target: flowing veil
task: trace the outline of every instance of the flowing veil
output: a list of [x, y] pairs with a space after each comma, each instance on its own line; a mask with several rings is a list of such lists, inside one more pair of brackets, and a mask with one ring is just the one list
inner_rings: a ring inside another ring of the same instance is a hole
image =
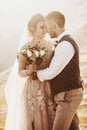
[[[26, 80], [26, 78], [23, 78], [19, 76], [18, 71], [18, 66], [17, 57], [13, 67], [10, 75], [7, 82], [5, 89], [5, 94], [6, 100], [8, 107], [6, 121], [5, 126], [5, 130], [27, 130], [25, 123], [26, 124], [27, 124], [27, 120], [24, 118], [26, 118], [25, 115], [24, 104], [22, 103], [24, 103], [22, 99], [22, 93], [24, 89], [24, 85]], [[30, 35], [28, 30], [26, 26], [23, 34], [22, 39], [18, 48], [18, 52], [22, 46], [28, 42], [30, 42], [32, 40], [32, 36]], [[45, 39], [49, 40], [50, 38], [48, 34], [47, 34], [45, 38]], [[15, 126], [14, 124], [15, 121]]]
[[[5, 95], [7, 104], [9, 104], [10, 103], [12, 99], [11, 100], [10, 95], [12, 97], [16, 96], [15, 92], [19, 92], [20, 91], [20, 87], [18, 87], [25, 83], [25, 79], [27, 78], [21, 78], [18, 74], [18, 66], [17, 57], [15, 61], [15, 62], [9, 77], [8, 80], [8, 81], [5, 88]], [[32, 37], [28, 32], [27, 28], [25, 27], [23, 35], [21, 41], [19, 45], [18, 50], [19, 51], [22, 46], [28, 42], [32, 40]], [[14, 99], [15, 101], [15, 98]]]
[[[17, 57], [13, 67], [7, 82], [5, 89], [5, 94], [6, 100], [8, 107], [6, 121], [5, 126], [5, 130], [26, 130], [25, 125], [25, 120], [23, 120], [24, 118], [24, 111], [22, 107], [23, 102], [21, 102], [22, 98], [22, 93], [23, 91], [26, 78], [21, 78], [18, 74], [18, 66]], [[22, 46], [28, 42], [30, 42], [32, 40], [32, 36], [30, 35], [29, 34], [27, 28], [26, 30], [26, 26], [23, 34], [22, 39], [19, 46], [18, 51], [19, 51]]]

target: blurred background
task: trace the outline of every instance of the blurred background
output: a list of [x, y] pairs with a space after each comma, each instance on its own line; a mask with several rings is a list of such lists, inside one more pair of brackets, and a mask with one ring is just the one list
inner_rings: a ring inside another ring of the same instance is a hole
[[83, 130], [87, 130], [87, 0], [54, 0], [56, 1], [50, 0], [36, 0], [38, 1], [32, 0], [4, 0], [2, 1], [0, 0], [0, 128], [4, 130], [4, 126], [6, 117], [7, 107], [4, 94], [4, 90], [6, 83], [8, 79], [13, 66], [15, 62], [17, 51], [20, 43], [23, 38], [23, 33], [25, 29], [27, 22], [31, 17], [33, 14], [37, 13], [41, 13], [45, 15], [49, 12], [55, 10], [61, 11], [65, 16], [66, 18], [66, 30], [68, 30], [72, 35], [77, 42], [80, 50], [80, 64], [81, 76], [84, 80], [84, 84], [85, 88], [84, 93], [84, 98], [78, 110], [78, 112], [80, 119], [80, 125], [82, 129]]

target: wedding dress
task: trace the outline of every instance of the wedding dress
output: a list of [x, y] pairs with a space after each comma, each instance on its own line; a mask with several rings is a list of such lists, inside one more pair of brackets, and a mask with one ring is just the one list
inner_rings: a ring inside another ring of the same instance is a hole
[[[50, 82], [48, 81], [41, 82], [39, 79], [35, 80], [31, 80], [33, 79], [29, 77], [29, 78], [26, 79], [25, 85], [21, 99], [22, 104], [24, 108], [25, 114], [25, 121], [23, 122], [26, 122], [26, 130], [51, 130], [52, 128], [54, 116], [54, 105], [53, 101], [52, 94], [50, 86]], [[52, 45], [47, 43], [43, 45], [42, 44], [42, 48], [45, 47], [45, 48], [48, 52], [43, 58], [43, 59], [39, 67], [39, 69], [43, 69], [47, 67], [49, 64], [51, 59], [52, 53]], [[21, 50], [20, 50], [18, 58], [19, 66], [19, 71], [21, 67], [22, 68], [23, 68], [22, 65], [23, 67], [26, 63], [26, 59], [27, 60], [25, 56], [22, 53], [21, 55]], [[25, 130], [22, 126], [21, 130]], [[27, 48], [27, 45], [25, 45], [24, 48]], [[41, 47], [41, 45], [39, 46]], [[23, 103], [24, 101], [24, 105]]]
[[[9, 81], [10, 82], [11, 80], [11, 84], [9, 82], [5, 91], [6, 98], [8, 106], [7, 118], [6, 119], [5, 130], [51, 130], [54, 118], [55, 113], [54, 111], [54, 107], [52, 95], [49, 81], [40, 82], [39, 80], [33, 80], [29, 78], [23, 78], [18, 75], [18, 64], [22, 65], [25, 61], [24, 57], [20, 56], [20, 52], [18, 62], [17, 59], [13, 69], [13, 70], [10, 76]], [[45, 43], [45, 47], [49, 52], [49, 53], [43, 57], [43, 60], [40, 66], [40, 69], [42, 69], [48, 66], [51, 59], [52, 51], [52, 46], [51, 42], [48, 46], [48, 42], [46, 45]], [[10, 88], [9, 85], [9, 84], [10, 84]], [[19, 62], [20, 60], [20, 64]]]

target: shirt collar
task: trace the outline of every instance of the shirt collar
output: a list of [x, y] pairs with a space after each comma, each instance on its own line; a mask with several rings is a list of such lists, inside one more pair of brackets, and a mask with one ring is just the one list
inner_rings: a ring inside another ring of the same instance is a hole
[[65, 37], [63, 36], [70, 34], [68, 32], [64, 31], [64, 32], [60, 34], [57, 38], [58, 42], [62, 37]]
[[62, 33], [57, 37], [56, 38], [52, 38], [52, 41], [58, 41], [64, 36], [70, 34], [66, 31], [65, 31]]

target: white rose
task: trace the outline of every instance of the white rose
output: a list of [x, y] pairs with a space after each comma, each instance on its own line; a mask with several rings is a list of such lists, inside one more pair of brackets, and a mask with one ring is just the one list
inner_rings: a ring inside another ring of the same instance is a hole
[[27, 56], [30, 57], [32, 56], [32, 52], [29, 50], [27, 50]]
[[24, 54], [26, 54], [26, 49], [23, 49], [21, 52]]
[[55, 50], [55, 46], [53, 46], [52, 49], [53, 52]]
[[39, 51], [34, 50], [35, 56], [38, 57], [39, 57]]
[[40, 56], [44, 56], [45, 55], [45, 51], [43, 50], [40, 51]]

